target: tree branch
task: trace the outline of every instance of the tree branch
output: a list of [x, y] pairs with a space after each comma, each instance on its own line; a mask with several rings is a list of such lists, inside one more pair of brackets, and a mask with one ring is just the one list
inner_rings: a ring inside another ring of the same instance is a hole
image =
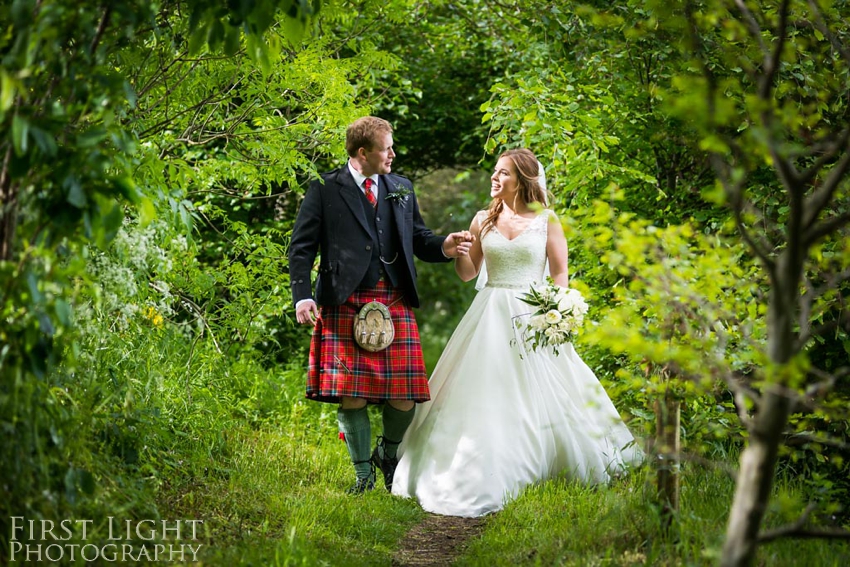
[[12, 144], [8, 142], [0, 171], [0, 261], [7, 261], [12, 259], [14, 247], [18, 208], [17, 197], [17, 186], [12, 183], [12, 177], [10, 173], [10, 166], [13, 149]]
[[197, 66], [204, 60], [200, 59], [194, 61], [181, 77], [177, 77], [176, 80], [157, 101], [152, 104], [145, 107], [145, 110], [149, 112], [159, 106], [163, 102], [167, 102], [170, 100], [170, 96], [179, 85], [190, 76]]
[[804, 232], [805, 244], [808, 247], [816, 243], [823, 237], [836, 231], [850, 223], [850, 210], [841, 214], [824, 220], [813, 226], [808, 230]]
[[790, 0], [783, 0], [782, 4], [779, 10], [779, 23], [776, 31], [777, 41], [766, 69], [761, 90], [769, 95], [770, 88], [779, 69], [783, 50], [786, 42]]
[[166, 65], [159, 68], [155, 74], [151, 77], [145, 85], [138, 89], [137, 96], [141, 99], [152, 88], [159, 83], [161, 78], [167, 74], [171, 68], [179, 63], [183, 63], [187, 62], [184, 58], [188, 53], [188, 51], [184, 51]]
[[805, 396], [809, 398], [822, 397], [828, 392], [831, 391], [837, 381], [850, 374], [850, 367], [845, 366], [838, 369], [831, 373], [827, 372], [816, 367], [809, 368], [809, 372], [822, 379], [822, 381], [811, 384], [806, 388]]
[[811, 325], [810, 317], [813, 303], [816, 297], [814, 288], [810, 279], [806, 274], [803, 274], [803, 284], [805, 287], [805, 292], [800, 295], [798, 302], [799, 307], [798, 322], [800, 330], [800, 337], [810, 329]]
[[[138, 134], [139, 139], [142, 140], [146, 137], [157, 133], [171, 124], [176, 119], [181, 116], [194, 112], [196, 113], [205, 106], [222, 102], [226, 100], [225, 98], [214, 98], [215, 94], [210, 96], [191, 106], [177, 112], [173, 116], [165, 118], [147, 128]], [[221, 93], [214, 93], [217, 95]]]
[[714, 468], [719, 470], [726, 474], [732, 481], [736, 480], [738, 472], [737, 470], [723, 462], [707, 459], [706, 458], [696, 454], [684, 451], [681, 451], [676, 455], [676, 459], [681, 462], [689, 462], [701, 465], [706, 468]]
[[818, 336], [823, 336], [834, 331], [838, 328], [842, 327], [850, 329], [850, 312], [846, 311], [842, 311], [838, 318], [808, 329], [805, 333], [801, 333], [796, 342], [796, 347], [801, 348], [805, 346], [811, 338]]
[[761, 242], [756, 240], [744, 223], [743, 218], [744, 199], [742, 190], [744, 179], [732, 182], [724, 172], [723, 164], [718, 155], [712, 155], [710, 159], [720, 179], [729, 200], [736, 226], [743, 239], [765, 267], [772, 279], [775, 274], [775, 262], [770, 257], [767, 248]]
[[[203, 324], [209, 333], [215, 348], [218, 353], [223, 354], [213, 331], [200, 307], [190, 298], [181, 291], [176, 289], [176, 293], [180, 300], [180, 303], [196, 316]], [[154, 282], [149, 282], [149, 286], [153, 289], [163, 294], [167, 291], [159, 287]]]
[[742, 14], [750, 34], [758, 43], [760, 49], [766, 58], [769, 54], [769, 51], [761, 35], [761, 29], [756, 19], [752, 13], [742, 0], [735, 0], [736, 5]]
[[104, 12], [99, 23], [96, 33], [91, 42], [89, 49], [90, 54], [93, 56], [104, 34], [110, 18], [112, 10], [112, 4], [110, 1], [105, 7]]
[[832, 139], [835, 132], [830, 133], [826, 140], [822, 140], [818, 143], [811, 146], [808, 155], [820, 154], [811, 166], [801, 173], [799, 177], [799, 181], [804, 184], [809, 184], [828, 162], [832, 160], [843, 148], [845, 152], [850, 144], [850, 128], [846, 128], [837, 135], [837, 140]]
[[771, 53], [761, 36], [761, 30], [752, 12], [748, 9], [743, 0], [735, 0], [736, 5], [743, 15], [751, 34], [757, 41], [764, 56], [763, 63], [763, 74], [759, 83], [759, 97], [765, 100], [769, 100], [771, 87], [779, 67], [786, 38], [786, 31], [788, 23], [789, 0], [783, 0], [782, 4], [779, 9], [779, 23], [776, 31], [777, 41]]
[[850, 539], [850, 531], [838, 529], [820, 528], [805, 528], [804, 526], [812, 512], [816, 509], [816, 504], [810, 503], [797, 521], [786, 526], [763, 532], [758, 536], [759, 543], [766, 543], [777, 539], [789, 537], [810, 539], [814, 538], [823, 539]]
[[758, 539], [759, 543], [766, 543], [781, 538], [790, 537], [804, 539], [850, 539], [850, 531], [838, 529], [793, 528], [790, 526], [787, 528], [779, 528], [774, 530], [770, 530], [759, 535]]
[[808, 5], [815, 14], [817, 18], [817, 26], [823, 35], [828, 38], [832, 47], [836, 52], [840, 53], [847, 63], [850, 64], [850, 50], [845, 47], [834, 35], [827, 24], [823, 15], [817, 3], [813, 0], [808, 0]]
[[793, 412], [799, 412], [803, 409], [809, 412], [815, 412], [818, 408], [816, 402], [825, 397], [828, 393], [832, 391], [837, 381], [847, 375], [850, 368], [844, 366], [831, 374], [815, 367], [809, 368], [809, 373], [817, 376], [822, 380], [808, 385], [802, 394], [797, 394], [794, 404]]
[[829, 172], [821, 187], [817, 189], [807, 201], [806, 206], [803, 228], [807, 232], [812, 228], [821, 212], [829, 205], [833, 198], [850, 166], [850, 136], [846, 136], [843, 141], [844, 148], [843, 149], [844, 153], [840, 160]]
[[733, 373], [726, 372], [721, 375], [721, 377], [733, 394], [736, 410], [741, 423], [750, 431], [753, 424], [752, 417], [746, 412], [747, 400], [751, 400], [757, 407], [761, 402], [761, 398], [758, 392], [748, 386], [739, 378]]
[[843, 450], [847, 450], [850, 449], [850, 444], [837, 439], [825, 438], [817, 437], [811, 434], [803, 433], [797, 433], [788, 436], [785, 441], [785, 445], [792, 447], [810, 443], [815, 443]]
[[829, 277], [828, 281], [825, 285], [820, 287], [815, 290], [815, 297], [819, 297], [828, 291], [835, 289], [841, 284], [849, 280], [850, 280], [850, 268], [843, 269], [844, 270]]

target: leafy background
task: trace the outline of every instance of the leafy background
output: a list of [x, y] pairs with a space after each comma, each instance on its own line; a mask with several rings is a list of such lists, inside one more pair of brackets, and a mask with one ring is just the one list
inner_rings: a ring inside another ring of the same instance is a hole
[[[741, 235], [741, 226], [776, 242], [770, 253], [781, 254], [790, 205], [771, 163], [751, 78], [759, 53], [725, 1], [698, 3], [709, 66], [724, 95], [713, 111], [705, 101], [706, 82], [686, 44], [687, 2], [627, 2], [609, 10], [608, 3], [558, 0], [537, 11], [520, 2], [300, 1], [227, 2], [118, 0], [95, 7], [64, 1], [15, 0], [0, 7], [0, 107], [2, 170], [0, 181], [0, 559], [9, 560], [12, 515], [35, 519], [96, 518], [94, 538], [103, 538], [106, 518], [204, 518], [207, 563], [387, 564], [403, 531], [422, 517], [416, 505], [376, 494], [357, 507], [341, 495], [349, 471], [336, 437], [335, 408], [302, 400], [309, 331], [294, 325], [286, 259], [288, 238], [301, 196], [311, 178], [342, 163], [345, 125], [365, 113], [385, 117], [396, 126], [397, 171], [413, 179], [429, 226], [441, 233], [464, 228], [488, 200], [488, 176], [499, 150], [527, 145], [539, 155], [570, 244], [571, 279], [592, 303], [591, 320], [577, 346], [610, 392], [625, 419], [651, 451], [655, 399], [669, 395], [682, 402], [683, 493], [676, 539], [660, 531], [650, 471], [639, 471], [607, 496], [561, 481], [534, 488], [494, 520], [463, 562], [562, 562], [630, 564], [710, 564], [718, 557], [734, 485], [726, 476], [751, 434], [744, 422], [757, 412], [731, 386], [750, 379], [756, 391], [769, 379], [769, 278]], [[784, 367], [803, 401], [791, 412], [777, 466], [766, 524], [785, 524], [814, 502], [814, 524], [828, 528], [847, 525], [847, 267], [850, 255], [845, 225], [815, 244], [804, 267], [805, 283], [829, 287], [802, 321], [828, 327]], [[847, 63], [830, 46], [847, 46], [847, 2], [828, 2], [832, 37], [795, 27], [775, 85], [790, 154], [817, 146], [847, 123]], [[475, 292], [446, 266], [418, 264], [424, 307], [417, 312], [429, 369]], [[748, 208], [737, 218], [711, 164], [720, 154], [747, 176]], [[608, 510], [574, 549], [557, 515], [564, 509]], [[760, 559], [788, 564], [801, 554], [792, 544], [770, 544]], [[812, 545], [803, 556], [838, 565], [847, 547]], [[834, 193], [826, 213], [847, 218], [847, 182]], [[764, 6], [758, 18], [775, 23], [776, 9]], [[516, 525], [535, 527], [517, 540]]]

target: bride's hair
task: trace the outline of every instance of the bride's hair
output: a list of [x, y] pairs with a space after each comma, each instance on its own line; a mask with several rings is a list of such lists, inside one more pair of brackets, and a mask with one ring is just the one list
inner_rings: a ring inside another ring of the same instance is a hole
[[[524, 204], [540, 203], [543, 207], [547, 206], [548, 201], [545, 188], [540, 183], [543, 173], [541, 164], [530, 150], [523, 148], [506, 150], [498, 158], [507, 157], [513, 162], [518, 174], [518, 189], [515, 199], [520, 199]], [[482, 236], [495, 225], [496, 220], [504, 207], [504, 201], [498, 197], [493, 199], [488, 209], [487, 216], [482, 224], [480, 234]]]

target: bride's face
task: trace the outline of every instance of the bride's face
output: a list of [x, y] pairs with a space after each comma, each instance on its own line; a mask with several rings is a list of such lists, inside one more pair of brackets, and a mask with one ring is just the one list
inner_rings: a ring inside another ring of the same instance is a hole
[[508, 203], [513, 203], [519, 187], [518, 177], [516, 167], [512, 160], [507, 157], [502, 157], [498, 161], [495, 167], [494, 172], [491, 176], [491, 197], [495, 198], [499, 198]]

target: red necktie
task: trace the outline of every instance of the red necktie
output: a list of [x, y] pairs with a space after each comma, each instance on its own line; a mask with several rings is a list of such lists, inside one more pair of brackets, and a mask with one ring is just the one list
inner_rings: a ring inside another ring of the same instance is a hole
[[377, 199], [373, 193], [371, 189], [374, 181], [370, 178], [366, 178], [363, 183], [367, 199], [374, 208], [377, 204]]

